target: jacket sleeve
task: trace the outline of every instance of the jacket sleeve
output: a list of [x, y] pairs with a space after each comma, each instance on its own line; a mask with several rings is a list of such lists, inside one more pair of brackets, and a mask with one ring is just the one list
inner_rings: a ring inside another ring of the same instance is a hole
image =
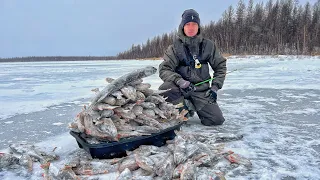
[[172, 82], [176, 83], [178, 80], [182, 78], [181, 75], [175, 72], [176, 67], [179, 65], [179, 61], [174, 54], [173, 45], [170, 45], [166, 51], [165, 51], [163, 59], [164, 59], [162, 63], [159, 66], [159, 76], [163, 81], [168, 82]]
[[213, 77], [215, 77], [215, 78], [212, 82], [212, 86], [216, 86], [220, 90], [223, 86], [226, 74], [227, 69], [226, 64], [226, 58], [223, 57], [218, 49], [214, 43], [213, 45], [211, 57], [209, 60], [209, 63], [214, 72]]

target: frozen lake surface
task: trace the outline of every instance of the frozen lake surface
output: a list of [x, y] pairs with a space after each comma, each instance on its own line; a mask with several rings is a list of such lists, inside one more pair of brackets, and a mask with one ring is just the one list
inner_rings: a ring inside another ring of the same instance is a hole
[[[320, 67], [320, 58], [304, 56], [280, 56], [276, 57], [264, 56], [250, 56], [243, 58], [232, 57], [228, 59], [228, 71], [239, 69], [232, 73], [228, 74], [223, 89], [219, 91], [218, 101], [226, 119], [225, 125], [215, 127], [205, 127], [199, 124], [197, 117], [192, 118], [183, 129], [193, 131], [206, 131], [217, 130], [221, 132], [239, 133], [244, 135], [243, 140], [226, 143], [226, 147], [250, 159], [254, 165], [251, 170], [236, 168], [228, 172], [227, 179], [319, 179], [320, 175]], [[48, 148], [57, 146], [57, 152], [62, 158], [72, 151], [78, 148], [74, 140], [68, 133], [67, 125], [95, 93], [89, 91], [97, 87], [102, 88], [107, 84], [104, 77], [111, 77], [115, 78], [132, 70], [149, 65], [157, 67], [161, 61], [132, 61], [99, 61], [77, 62], [47, 62], [25, 63], [0, 63], [0, 70], [0, 149], [7, 148], [10, 143], [25, 141], [36, 143], [40, 146]], [[156, 89], [162, 83], [157, 74], [143, 80], [152, 84], [152, 88]], [[0, 172], [0, 179], [18, 179], [9, 172]], [[38, 172], [31, 177], [35, 179], [41, 179]]]

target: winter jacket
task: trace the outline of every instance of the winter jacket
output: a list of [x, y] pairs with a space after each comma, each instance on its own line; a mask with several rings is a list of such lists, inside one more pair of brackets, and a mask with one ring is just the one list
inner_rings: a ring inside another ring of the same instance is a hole
[[[182, 78], [189, 81], [194, 84], [198, 83], [211, 78], [209, 71], [209, 65], [214, 72], [213, 76], [215, 77], [211, 85], [221, 89], [223, 85], [227, 68], [226, 67], [226, 59], [222, 56], [214, 43], [208, 39], [202, 37], [200, 28], [198, 35], [194, 37], [189, 37], [185, 36], [181, 27], [179, 27], [178, 36], [180, 37], [175, 40], [173, 44], [169, 46], [165, 53], [163, 58], [164, 60], [159, 66], [159, 74], [160, 78], [164, 81], [171, 81], [175, 83]], [[209, 82], [196, 87], [196, 91], [202, 91], [206, 90], [210, 87]], [[195, 68], [195, 62], [193, 57], [195, 54], [201, 64], [201, 68]]]

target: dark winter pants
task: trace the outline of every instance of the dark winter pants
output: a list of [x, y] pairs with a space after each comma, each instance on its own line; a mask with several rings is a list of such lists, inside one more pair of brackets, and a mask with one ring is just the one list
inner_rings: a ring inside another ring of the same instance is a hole
[[183, 102], [184, 98], [189, 99], [193, 104], [202, 124], [208, 126], [219, 125], [223, 124], [225, 120], [221, 111], [217, 103], [216, 102], [212, 102], [209, 98], [205, 97], [205, 92], [207, 91], [199, 92], [193, 92], [186, 97], [183, 95], [182, 90], [178, 87], [172, 82], [164, 82], [159, 88], [160, 90], [171, 89], [171, 90], [167, 92], [162, 94], [166, 97], [167, 97], [167, 101], [176, 104]]

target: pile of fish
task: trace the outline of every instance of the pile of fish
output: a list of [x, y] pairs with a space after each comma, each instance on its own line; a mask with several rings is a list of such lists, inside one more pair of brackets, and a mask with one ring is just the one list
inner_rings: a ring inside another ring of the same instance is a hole
[[80, 112], [74, 122], [70, 123], [69, 126], [72, 131], [83, 133], [87, 135], [86, 140], [90, 143], [100, 143], [100, 141], [118, 141], [123, 138], [127, 138], [146, 135], [150, 135], [177, 124], [184, 120], [187, 111], [182, 111], [180, 114], [178, 109], [173, 104], [166, 102], [164, 97], [159, 95], [165, 91], [157, 91], [150, 89], [151, 85], [143, 82], [142, 78], [154, 74], [157, 70], [152, 66], [140, 69], [139, 69], [122, 76], [118, 79], [106, 78], [106, 80], [109, 84], [102, 91], [96, 90], [96, 96], [92, 101], [89, 107]]
[[52, 152], [46, 152], [35, 146], [31, 144], [23, 142], [23, 143], [10, 144], [9, 147], [10, 152], [8, 153], [0, 153], [0, 172], [3, 171], [12, 171], [19, 175], [24, 176], [29, 176], [32, 172], [34, 167], [34, 163], [47, 164], [51, 162], [59, 159], [59, 155], [58, 157], [54, 152], [54, 148]]
[[132, 151], [128, 151], [126, 157], [110, 159], [93, 159], [84, 149], [79, 149], [69, 154], [66, 159], [57, 161], [59, 157], [52, 152], [49, 153], [41, 150], [33, 145], [20, 143], [16, 144], [12, 144], [9, 146], [13, 154], [7, 153], [0, 153], [0, 172], [9, 170], [14, 172], [23, 177], [29, 178], [41, 175], [31, 171], [34, 166], [33, 162], [40, 163], [43, 170], [42, 176], [47, 180], [86, 179], [115, 179], [122, 180], [126, 179], [130, 180], [167, 179], [178, 179], [185, 180], [190, 179], [205, 180], [210, 179], [221, 180], [225, 179], [223, 175], [236, 168], [243, 170], [251, 170], [252, 165], [250, 161], [242, 156], [231, 151], [226, 151], [223, 142], [239, 140], [244, 137], [240, 135], [221, 133], [201, 133], [181, 130], [175, 132], [177, 135], [174, 140], [168, 140], [166, 145], [159, 147], [148, 145], [142, 145], [138, 148]]
[[[243, 157], [231, 151], [225, 151], [223, 142], [242, 139], [242, 135], [224, 134], [202, 134], [180, 131], [176, 131], [177, 135], [174, 140], [168, 140], [167, 145], [160, 147], [149, 145], [142, 145], [138, 148], [132, 151], [127, 151], [127, 157], [110, 159], [92, 159], [84, 150], [79, 150], [70, 155], [63, 168], [62, 167], [57, 175], [51, 174], [52, 179], [81, 179], [85, 178], [102, 179], [104, 174], [107, 175], [111, 173], [116, 173], [115, 179], [121, 180], [128, 179], [126, 180], [171, 179], [191, 180], [194, 179], [202, 180], [215, 179], [224, 179], [224, 173], [239, 166], [243, 169], [250, 169], [252, 165], [250, 161]], [[110, 176], [106, 178], [111, 179]]]

